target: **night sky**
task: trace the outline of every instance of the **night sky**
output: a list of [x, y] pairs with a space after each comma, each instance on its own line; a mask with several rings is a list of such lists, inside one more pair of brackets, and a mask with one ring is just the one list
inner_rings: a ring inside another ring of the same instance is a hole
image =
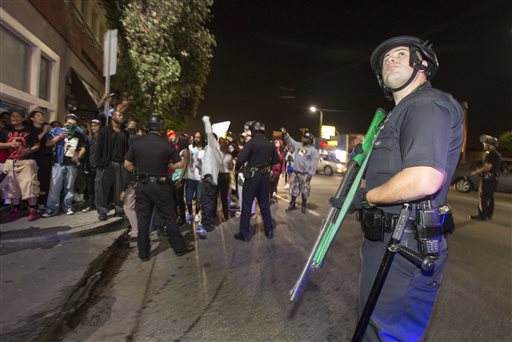
[[432, 41], [440, 63], [439, 72], [433, 80], [433, 86], [453, 94], [458, 100], [469, 102], [469, 146], [479, 149], [478, 134], [485, 133], [497, 136], [512, 128], [512, 1], [468, 1], [341, 1], [270, 1], [262, 0], [254, 1], [216, 0], [212, 10], [213, 17], [209, 26], [217, 41], [208, 81], [198, 117], [190, 122], [188, 130], [193, 130], [201, 127], [200, 115], [209, 114], [214, 122], [232, 120], [231, 130], [241, 132], [244, 121], [257, 120], [265, 123], [269, 132], [285, 125], [293, 135], [298, 135], [298, 128], [307, 127], [314, 133], [318, 133], [319, 115], [309, 112], [309, 105], [324, 108], [324, 124], [334, 124], [340, 133], [365, 132], [376, 108], [380, 106], [388, 110], [393, 107], [393, 103], [385, 99], [369, 64], [370, 53], [379, 43], [392, 36], [408, 34]]

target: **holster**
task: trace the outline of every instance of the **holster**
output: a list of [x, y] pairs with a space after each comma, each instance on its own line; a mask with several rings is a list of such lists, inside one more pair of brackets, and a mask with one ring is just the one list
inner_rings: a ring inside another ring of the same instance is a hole
[[370, 208], [364, 208], [359, 211], [359, 217], [362, 229], [366, 238], [372, 241], [384, 241], [384, 234], [393, 232], [394, 227], [397, 219], [398, 219], [398, 215], [386, 213], [382, 210], [376, 207]]

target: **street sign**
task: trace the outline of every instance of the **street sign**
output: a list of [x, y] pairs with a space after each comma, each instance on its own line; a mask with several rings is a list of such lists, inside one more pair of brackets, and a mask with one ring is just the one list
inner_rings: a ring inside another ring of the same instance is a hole
[[104, 43], [103, 48], [104, 46], [103, 63], [103, 76], [105, 77], [117, 74], [116, 73], [117, 56], [118, 34], [118, 29], [110, 30], [105, 32], [104, 37]]

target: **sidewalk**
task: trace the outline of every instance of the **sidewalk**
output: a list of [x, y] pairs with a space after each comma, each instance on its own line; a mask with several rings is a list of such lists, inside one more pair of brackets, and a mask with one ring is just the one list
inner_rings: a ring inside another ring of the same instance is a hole
[[93, 211], [88, 213], [78, 213], [70, 216], [62, 215], [30, 222], [24, 217], [14, 222], [0, 225], [0, 341], [17, 341], [44, 340], [43, 336], [60, 320], [80, 304], [93, 284], [101, 277], [102, 264], [112, 252], [128, 224], [120, 218], [109, 216], [108, 221], [97, 221], [97, 213]]

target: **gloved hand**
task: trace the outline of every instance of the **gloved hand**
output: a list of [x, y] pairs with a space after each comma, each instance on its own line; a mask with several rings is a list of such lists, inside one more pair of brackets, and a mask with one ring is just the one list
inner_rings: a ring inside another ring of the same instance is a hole
[[368, 191], [364, 188], [358, 188], [353, 198], [351, 205], [348, 210], [349, 215], [357, 210], [359, 210], [365, 208], [371, 208], [373, 205], [368, 202], [366, 196]]

